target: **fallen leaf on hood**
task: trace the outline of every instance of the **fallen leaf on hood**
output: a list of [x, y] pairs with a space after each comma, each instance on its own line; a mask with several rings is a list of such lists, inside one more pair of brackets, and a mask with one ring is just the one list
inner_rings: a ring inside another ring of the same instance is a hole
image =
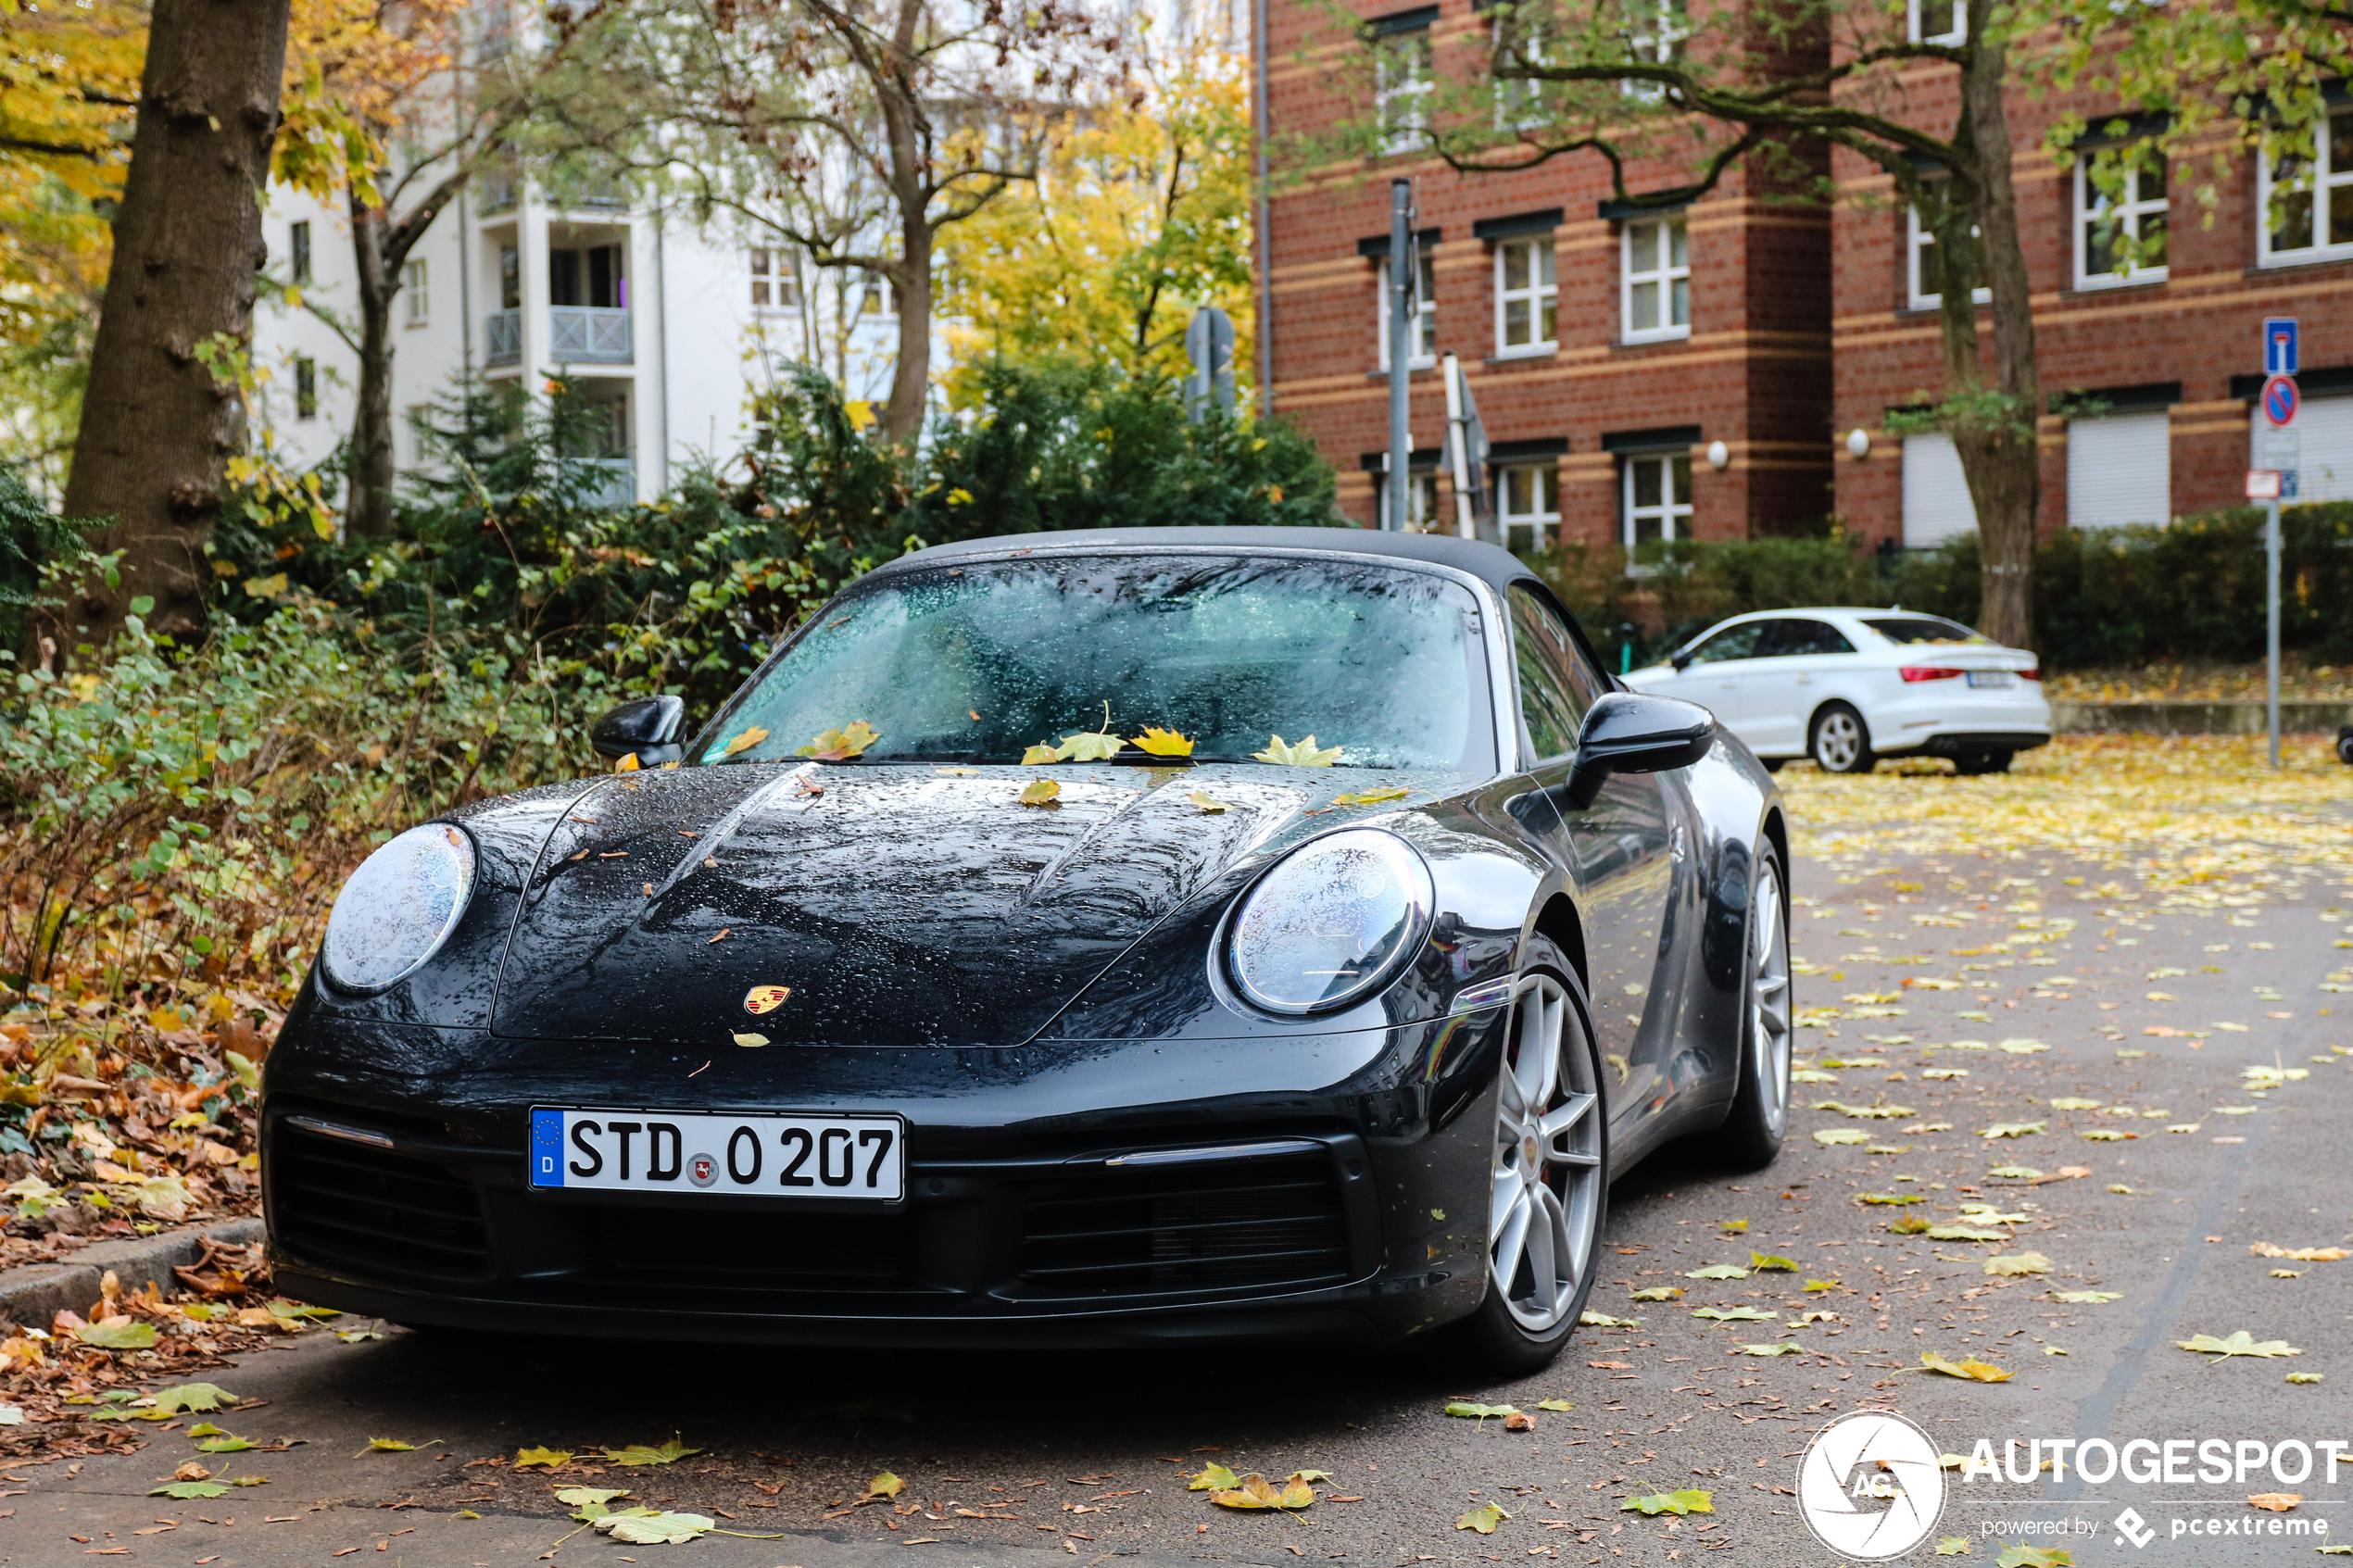
[[1694, 1513], [1713, 1513], [1711, 1491], [1695, 1488], [1684, 1488], [1673, 1492], [1627, 1498], [1620, 1502], [1620, 1512], [1641, 1512], [1649, 1517], [1667, 1512], [1680, 1516]]
[[614, 772], [624, 772], [640, 771], [641, 765], [635, 752], [624, 753], [614, 768]]
[[769, 733], [766, 729], [759, 726], [753, 726], [747, 729], [729, 741], [724, 748], [723, 755], [732, 757], [749, 749], [768, 738]]
[[1042, 779], [1030, 782], [1020, 792], [1016, 801], [1021, 807], [1056, 807], [1062, 785], [1053, 780]]
[[1456, 1523], [1456, 1528], [1474, 1531], [1482, 1535], [1491, 1535], [1502, 1522], [1511, 1517], [1511, 1513], [1495, 1502], [1491, 1501], [1461, 1516]]
[[2304, 1500], [2302, 1494], [2270, 1493], [2251, 1495], [2247, 1498], [2248, 1504], [2255, 1509], [2276, 1512], [2285, 1512], [2293, 1510]]
[[1262, 1474], [1253, 1473], [1241, 1478], [1237, 1487], [1212, 1491], [1211, 1500], [1218, 1506], [1240, 1510], [1271, 1509], [1288, 1511], [1306, 1508], [1315, 1501], [1315, 1491], [1302, 1474], [1296, 1473], [1282, 1483], [1271, 1482]]
[[[824, 731], [811, 743], [797, 749], [796, 755], [807, 756], [820, 761], [841, 761], [855, 759], [871, 747], [881, 737], [866, 721], [860, 720], [839, 729]], [[764, 739], [766, 731], [747, 731], [747, 735], [757, 734]]]
[[756, 1032], [733, 1032], [731, 1038], [738, 1047], [763, 1047], [771, 1043], [770, 1037]]
[[1021, 759], [1023, 766], [1038, 766], [1051, 763], [1061, 759], [1056, 746], [1044, 745], [1032, 745], [1026, 749]]
[[1995, 1383], [2010, 1379], [2015, 1374], [2004, 1371], [1996, 1366], [1967, 1356], [1957, 1365], [1934, 1352], [1923, 1352], [1921, 1358], [1925, 1369], [1965, 1380]]
[[2269, 1358], [2299, 1355], [2303, 1352], [2283, 1340], [2255, 1342], [2247, 1331], [2239, 1329], [2222, 1340], [2201, 1333], [2186, 1340], [2175, 1342], [2179, 1348], [2196, 1352], [2208, 1353], [2221, 1359], [2236, 1356]]
[[1147, 726], [1140, 736], [1130, 737], [1127, 743], [1151, 755], [1165, 757], [1183, 757], [1191, 755], [1195, 745], [1194, 740], [1176, 732]]
[[1065, 736], [1053, 752], [1057, 759], [1085, 762], [1107, 760], [1116, 757], [1124, 743], [1120, 737], [1099, 732], [1079, 732]]
[[1985, 1261], [1984, 1271], [1987, 1274], [2016, 1276], [2047, 1273], [2052, 1266], [2050, 1259], [2035, 1251], [2028, 1251], [2013, 1255], [1997, 1255]]
[[1385, 803], [1405, 798], [1410, 792], [1403, 787], [1389, 786], [1360, 791], [1344, 793], [1334, 797], [1331, 804], [1338, 806], [1366, 806]]
[[1272, 735], [1267, 748], [1252, 755], [1254, 759], [1273, 764], [1319, 767], [1334, 765], [1342, 755], [1343, 747], [1317, 748], [1315, 736], [1311, 734], [1299, 743], [1288, 743], [1278, 734]]
[[1216, 799], [1203, 791], [1196, 790], [1188, 793], [1186, 798], [1205, 814], [1223, 814], [1231, 809], [1229, 804]]

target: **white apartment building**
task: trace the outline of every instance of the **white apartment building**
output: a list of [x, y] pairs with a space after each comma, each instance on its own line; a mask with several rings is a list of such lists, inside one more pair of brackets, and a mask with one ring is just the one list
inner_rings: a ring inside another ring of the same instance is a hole
[[[862, 273], [809, 268], [791, 252], [697, 231], [655, 207], [577, 195], [558, 206], [531, 182], [496, 172], [475, 182], [442, 214], [409, 257], [395, 314], [396, 465], [404, 475], [429, 460], [414, 421], [471, 375], [522, 384], [536, 396], [559, 374], [602, 411], [594, 452], [580, 455], [607, 472], [604, 495], [615, 504], [659, 497], [686, 464], [731, 458], [750, 443], [749, 397], [791, 361], [815, 358], [854, 398], [885, 399], [896, 359], [897, 324], [891, 289]], [[312, 307], [347, 320], [357, 314], [356, 270], [347, 215], [296, 190], [273, 186], [264, 216], [271, 274], [299, 288], [303, 306], [266, 299], [257, 310], [255, 364], [269, 370], [260, 413], [280, 457], [300, 469], [325, 459], [350, 430], [356, 404], [357, 355]], [[935, 331], [936, 370], [947, 334]]]

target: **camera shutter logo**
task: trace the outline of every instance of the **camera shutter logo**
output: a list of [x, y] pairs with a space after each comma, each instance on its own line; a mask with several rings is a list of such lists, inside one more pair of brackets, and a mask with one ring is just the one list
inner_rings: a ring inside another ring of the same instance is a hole
[[1835, 1419], [1814, 1436], [1801, 1461], [1797, 1489], [1801, 1511], [1813, 1535], [1833, 1552], [1856, 1561], [1881, 1561], [1907, 1552], [1933, 1533], [1945, 1501], [1945, 1484], [1933, 1443], [1920, 1428], [1898, 1414], [1861, 1410]]

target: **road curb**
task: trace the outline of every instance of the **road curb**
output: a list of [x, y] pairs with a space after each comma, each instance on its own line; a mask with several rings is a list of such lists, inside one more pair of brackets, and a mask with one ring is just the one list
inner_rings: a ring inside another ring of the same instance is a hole
[[242, 1245], [261, 1239], [266, 1231], [260, 1218], [245, 1218], [176, 1228], [147, 1236], [93, 1244], [62, 1262], [25, 1266], [0, 1272], [0, 1321], [22, 1326], [46, 1327], [59, 1310], [85, 1312], [100, 1297], [103, 1274], [111, 1270], [125, 1291], [135, 1291], [153, 1282], [167, 1292], [180, 1286], [173, 1268], [193, 1264], [203, 1256], [206, 1236], [226, 1245]]
[[[2139, 701], [2054, 701], [2051, 705], [2055, 731], [2059, 734], [2260, 734], [2267, 730], [2267, 709], [2262, 700], [2165, 700]], [[2353, 723], [2353, 703], [2313, 699], [2284, 699], [2281, 704], [2282, 730], [2293, 734], [2332, 734], [2341, 725]]]

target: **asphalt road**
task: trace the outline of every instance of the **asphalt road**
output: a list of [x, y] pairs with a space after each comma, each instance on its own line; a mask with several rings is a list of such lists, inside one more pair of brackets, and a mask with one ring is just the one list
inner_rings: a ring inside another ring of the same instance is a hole
[[[2322, 1540], [2353, 1540], [2353, 1451], [2332, 1484], [2324, 1457], [2293, 1485], [2260, 1468], [2271, 1444], [2353, 1438], [2352, 1261], [2293, 1261], [2250, 1251], [2346, 1245], [2353, 1229], [2353, 1035], [2321, 986], [2353, 965], [2336, 900], [2353, 906], [2353, 868], [2279, 866], [2172, 894], [2087, 864], [1993, 854], [1799, 863], [1800, 1004], [1840, 1010], [1800, 1033], [1801, 1056], [1836, 1081], [1801, 1085], [1790, 1147], [1768, 1173], [1724, 1173], [1678, 1150], [1618, 1184], [1593, 1309], [1640, 1326], [1584, 1329], [1550, 1374], [1516, 1384], [1481, 1383], [1430, 1348], [1376, 1355], [1239, 1348], [1193, 1356], [805, 1352], [403, 1334], [353, 1343], [313, 1330], [216, 1377], [250, 1403], [220, 1424], [270, 1447], [220, 1465], [268, 1484], [188, 1503], [146, 1495], [194, 1451], [183, 1427], [134, 1454], [12, 1472], [0, 1519], [0, 1563], [81, 1563], [102, 1552], [155, 1564], [654, 1564], [824, 1568], [914, 1553], [945, 1568], [1012, 1562], [1471, 1563], [1521, 1561], [1831, 1564], [1796, 1511], [1799, 1454], [1820, 1422], [1864, 1405], [1902, 1411], [1950, 1453], [2044, 1437], [2265, 1444], [2246, 1479], [2199, 1481], [2195, 1447], [2176, 1481], [1952, 1479], [1940, 1526], [1906, 1561], [1957, 1537], [1969, 1562], [1993, 1564], [2003, 1542], [2062, 1547], [2076, 1563], [2228, 1564], [2306, 1561]], [[633, 1548], [573, 1529], [555, 1486], [628, 1488], [631, 1502], [702, 1513], [745, 1536]], [[1210, 1459], [1240, 1472], [1330, 1471], [1325, 1499], [1296, 1517], [1219, 1510], [1182, 1479]], [[519, 1449], [659, 1443], [676, 1435], [699, 1452], [666, 1466], [634, 1469], [577, 1460], [552, 1479], [511, 1464]], [[1523, 1433], [1441, 1412], [1450, 1396], [1519, 1405], [1572, 1400]], [[2210, 1361], [2174, 1341], [2244, 1329], [2303, 1354]], [[1905, 1215], [1949, 1226], [1969, 1201], [1994, 1205], [1992, 1243], [1891, 1233]], [[1712, 1493], [1712, 1513], [1645, 1518], [1620, 1501], [1688, 1486]], [[1986, 1384], [1920, 1370], [1921, 1354], [1982, 1359], [2012, 1375]], [[1799, 1269], [1704, 1281], [1687, 1273], [1755, 1253], [1788, 1257]], [[2034, 1251], [2051, 1261], [2047, 1275], [1989, 1274], [1986, 1260]], [[893, 1502], [849, 1507], [885, 1469], [907, 1481]], [[1455, 1527], [1489, 1501], [1510, 1513], [1491, 1537]], [[2250, 1088], [2242, 1070], [2257, 1060], [2309, 1075]], [[1719, 1323], [1692, 1313], [1744, 1305], [1775, 1320]], [[2247, 1505], [2266, 1491], [2303, 1495], [2285, 1515]], [[2129, 1506], [2154, 1532], [2133, 1546], [2114, 1521]], [[2112, 1303], [2064, 1305], [2057, 1290], [2118, 1292]], [[1804, 1349], [1768, 1358], [1732, 1352], [1787, 1339]], [[1853, 1119], [1817, 1100], [1906, 1111]], [[1994, 1123], [2043, 1123], [2015, 1138], [1977, 1135]], [[2041, 1170], [2049, 1181], [1989, 1176], [2005, 1164]], [[1682, 1297], [1637, 1304], [1631, 1291], [1664, 1285]], [[1834, 1129], [1862, 1130], [1867, 1145], [1818, 1143]], [[367, 1451], [376, 1436], [419, 1445], [412, 1452]], [[1864, 1192], [1921, 1198], [1912, 1205], [1863, 1204]]]

